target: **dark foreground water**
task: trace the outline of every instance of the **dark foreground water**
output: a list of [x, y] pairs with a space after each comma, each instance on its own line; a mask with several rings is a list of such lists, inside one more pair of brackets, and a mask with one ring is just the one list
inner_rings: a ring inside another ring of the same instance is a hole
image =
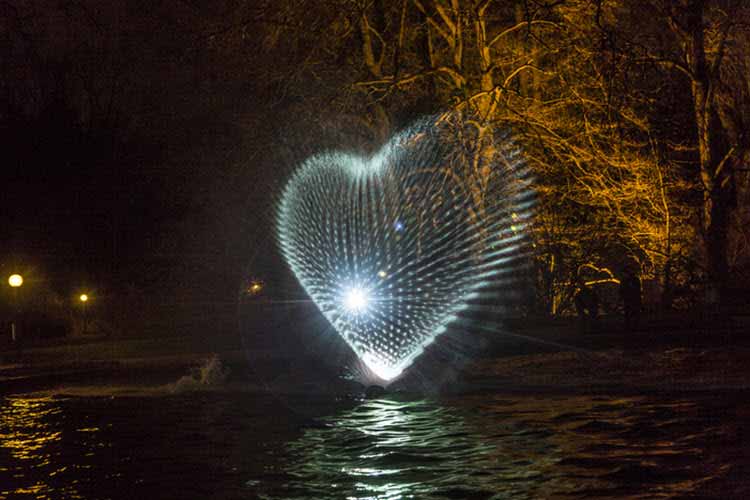
[[137, 397], [65, 397], [34, 399], [20, 397], [0, 399], [0, 498], [183, 499], [298, 499], [631, 498], [750, 498], [750, 453], [745, 420], [750, 420], [750, 404], [746, 393], [723, 393], [668, 397], [628, 397], [483, 395], [432, 399], [385, 398], [374, 400], [290, 399], [237, 392], [198, 392]]

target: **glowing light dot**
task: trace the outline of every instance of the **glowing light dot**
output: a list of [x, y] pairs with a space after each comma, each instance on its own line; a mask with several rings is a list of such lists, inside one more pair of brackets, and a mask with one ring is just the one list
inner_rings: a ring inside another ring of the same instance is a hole
[[389, 381], [400, 375], [403, 371], [403, 367], [399, 368], [395, 368], [384, 363], [371, 353], [365, 353], [361, 358], [365, 365], [378, 377], [385, 381]]
[[261, 281], [254, 281], [250, 283], [251, 284], [247, 287], [246, 292], [247, 294], [253, 296], [260, 294], [264, 287], [264, 283]]
[[21, 275], [17, 274], [13, 274], [8, 278], [8, 282], [11, 287], [20, 287], [23, 283], [23, 279]]
[[344, 306], [350, 311], [356, 313], [362, 312], [367, 308], [369, 301], [368, 294], [361, 288], [356, 287], [348, 290], [344, 297]]
[[87, 294], [82, 294], [79, 296], [79, 300], [82, 302], [86, 302], [90, 299], [89, 298]]

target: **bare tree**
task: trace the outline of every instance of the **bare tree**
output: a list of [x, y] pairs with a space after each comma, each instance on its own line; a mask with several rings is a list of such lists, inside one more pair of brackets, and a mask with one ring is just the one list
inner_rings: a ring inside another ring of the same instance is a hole
[[[726, 280], [728, 252], [742, 251], [743, 236], [737, 225], [732, 230], [733, 208], [740, 186], [737, 165], [746, 154], [747, 84], [744, 13], [740, 2], [643, 0], [638, 2], [570, 0], [552, 3], [523, 1], [504, 3], [491, 0], [333, 0], [315, 3], [314, 12], [307, 0], [287, 0], [264, 10], [267, 49], [293, 55], [290, 65], [258, 66], [259, 76], [283, 89], [280, 98], [299, 102], [297, 109], [316, 109], [310, 121], [321, 121], [319, 110], [332, 109], [346, 123], [383, 141], [390, 130], [406, 122], [403, 117], [437, 110], [455, 110], [471, 117], [464, 140], [474, 145], [465, 162], [464, 176], [478, 207], [488, 193], [501, 130], [510, 130], [536, 173], [540, 198], [536, 243], [548, 296], [560, 293], [578, 269], [601, 269], [606, 279], [627, 257], [639, 264], [645, 277], [659, 280], [665, 305], [669, 305], [672, 290], [684, 280], [688, 262], [699, 260], [709, 278], [712, 301]], [[693, 191], [701, 191], [700, 216], [696, 218], [690, 208]], [[698, 245], [706, 249], [704, 257], [693, 251]], [[684, 99], [680, 89], [689, 89], [689, 99]]]
[[690, 90], [697, 155], [697, 183], [702, 193], [701, 232], [705, 250], [704, 266], [707, 276], [706, 299], [709, 304], [718, 304], [729, 279], [729, 236], [732, 231], [732, 214], [737, 203], [737, 168], [748, 148], [748, 139], [744, 130], [747, 119], [747, 80], [739, 69], [746, 59], [748, 26], [748, 11], [741, 1], [684, 0], [676, 2], [653, 0], [632, 8], [642, 7], [654, 14], [654, 30], [664, 25], [672, 36], [658, 40], [633, 38], [639, 43], [645, 63], [658, 65], [685, 79]]

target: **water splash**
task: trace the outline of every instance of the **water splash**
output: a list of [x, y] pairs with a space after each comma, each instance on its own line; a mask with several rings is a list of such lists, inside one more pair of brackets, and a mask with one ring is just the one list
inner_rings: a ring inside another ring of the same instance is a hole
[[223, 385], [229, 375], [230, 369], [224, 366], [220, 358], [217, 354], [213, 354], [205, 360], [202, 365], [192, 370], [190, 375], [186, 375], [182, 377], [170, 386], [170, 391], [176, 393], [204, 389]]
[[423, 121], [396, 135], [371, 157], [337, 151], [312, 156], [299, 167], [284, 189], [277, 215], [278, 237], [282, 254], [309, 296], [376, 378], [388, 383], [400, 375], [464, 310], [508, 281], [524, 249], [525, 229], [531, 218], [533, 199], [529, 175], [519, 151], [507, 136], [477, 136], [461, 117], [447, 115]]

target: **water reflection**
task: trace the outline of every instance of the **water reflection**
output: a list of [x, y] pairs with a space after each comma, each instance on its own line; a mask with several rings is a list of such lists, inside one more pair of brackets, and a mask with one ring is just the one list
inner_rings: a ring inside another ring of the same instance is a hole
[[[0, 414], [2, 422], [0, 429], [0, 475], [9, 478], [0, 485], [0, 497], [15, 495], [27, 495], [39, 498], [45, 498], [55, 490], [43, 477], [28, 478], [27, 473], [36, 469], [48, 469], [56, 457], [62, 437], [62, 432], [55, 422], [61, 418], [62, 411], [58, 406], [50, 404], [48, 399], [19, 399], [7, 399], [4, 405], [0, 406]], [[65, 497], [70, 498], [80, 498], [73, 483], [64, 488]], [[48, 476], [52, 478], [67, 468], [63, 466], [62, 470], [51, 469]]]
[[[325, 498], [376, 499], [380, 500], [410, 498], [483, 498], [492, 496], [501, 484], [507, 492], [509, 479], [521, 483], [533, 482], [555, 461], [556, 449], [543, 431], [530, 428], [506, 430], [508, 438], [502, 444], [491, 438], [492, 433], [502, 431], [503, 423], [499, 422], [480, 428], [473, 426], [458, 410], [427, 400], [406, 401], [390, 399], [368, 400], [355, 408], [323, 420], [321, 426], [307, 430], [301, 438], [289, 444], [287, 452], [297, 458], [287, 469], [290, 479], [287, 490], [279, 494], [285, 498]], [[515, 454], [520, 441], [524, 456], [521, 462]], [[517, 484], [521, 490], [530, 490]]]
[[747, 470], [745, 460], [738, 469], [737, 457], [742, 454], [731, 419], [715, 426], [715, 411], [726, 412], [726, 403], [720, 400], [670, 401], [641, 397], [613, 398], [584, 396], [510, 397], [491, 395], [446, 401], [381, 399], [362, 402], [359, 406], [323, 419], [283, 449], [284, 461], [274, 487], [261, 492], [261, 499], [314, 499], [337, 498], [379, 500], [410, 498], [452, 499], [461, 498], [571, 498], [600, 497], [625, 499], [662, 497], [674, 498], [692, 495], [727, 498], [746, 498], [736, 492], [744, 489], [732, 477], [732, 470]]
[[745, 423], [749, 421], [750, 403], [742, 394], [718, 393], [682, 399], [659, 397], [617, 397], [578, 395], [476, 395], [437, 400], [401, 400], [390, 397], [360, 402], [301, 399], [298, 403], [327, 416], [311, 422], [274, 399], [253, 394], [195, 393], [147, 398], [88, 398], [0, 399], [0, 498], [108, 498], [114, 500], [140, 498], [388, 499], [539, 498], [750, 498], [750, 454]]
[[44, 400], [11, 399], [3, 414], [3, 426], [0, 430], [0, 445], [8, 450], [13, 458], [22, 460], [37, 459], [37, 451], [54, 442], [60, 440], [61, 433], [52, 429], [48, 422], [50, 418], [54, 418], [60, 412], [59, 408], [51, 407], [46, 404]]

